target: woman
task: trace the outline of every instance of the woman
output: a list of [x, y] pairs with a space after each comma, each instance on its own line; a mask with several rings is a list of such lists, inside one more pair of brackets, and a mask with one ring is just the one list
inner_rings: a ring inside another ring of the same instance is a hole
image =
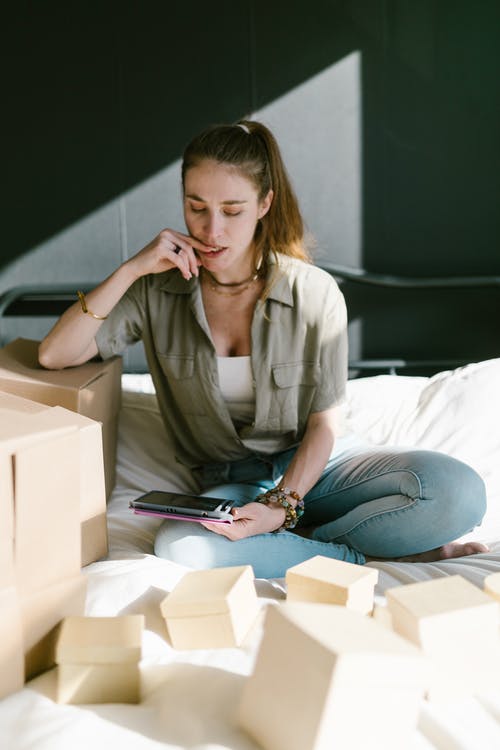
[[229, 525], [164, 522], [154, 544], [156, 554], [196, 568], [250, 563], [258, 577], [283, 576], [288, 567], [318, 554], [361, 564], [374, 558], [434, 560], [488, 550], [484, 545], [449, 543], [480, 523], [486, 507], [483, 480], [468, 466], [446, 455], [428, 451], [376, 450], [353, 436], [341, 434], [337, 412], [345, 393], [347, 362], [346, 312], [343, 298], [333, 278], [311, 264], [303, 243], [303, 222], [274, 137], [262, 123], [245, 120], [235, 125], [212, 126], [192, 141], [185, 150], [182, 169], [184, 212], [188, 235], [168, 228], [78, 303], [69, 308], [40, 345], [40, 364], [51, 369], [78, 365], [98, 355], [104, 358], [122, 352], [127, 345], [142, 338], [163, 418], [179, 462], [191, 468], [202, 494], [235, 499], [234, 522]]

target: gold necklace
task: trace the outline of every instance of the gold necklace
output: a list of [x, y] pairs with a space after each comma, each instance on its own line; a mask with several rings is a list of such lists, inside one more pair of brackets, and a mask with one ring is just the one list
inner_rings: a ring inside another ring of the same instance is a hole
[[[241, 282], [221, 283], [205, 268], [203, 268], [203, 275], [207, 274], [210, 288], [218, 294], [224, 296], [237, 296], [245, 291], [257, 280], [259, 276], [258, 272], [249, 277]], [[232, 288], [232, 291], [229, 291], [228, 288]]]
[[220, 287], [238, 287], [247, 284], [249, 284], [257, 279], [259, 275], [258, 270], [253, 274], [245, 279], [239, 282], [230, 282], [226, 283], [218, 281], [214, 275], [207, 269], [203, 266], [203, 273], [206, 273], [214, 284]]

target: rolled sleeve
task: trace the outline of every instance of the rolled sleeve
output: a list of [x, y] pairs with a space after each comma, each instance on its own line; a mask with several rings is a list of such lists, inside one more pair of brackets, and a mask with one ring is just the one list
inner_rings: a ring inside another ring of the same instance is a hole
[[143, 279], [139, 279], [129, 289], [113, 309], [96, 334], [95, 339], [101, 359], [106, 359], [112, 356], [121, 354], [128, 346], [137, 342], [142, 338], [144, 315]]

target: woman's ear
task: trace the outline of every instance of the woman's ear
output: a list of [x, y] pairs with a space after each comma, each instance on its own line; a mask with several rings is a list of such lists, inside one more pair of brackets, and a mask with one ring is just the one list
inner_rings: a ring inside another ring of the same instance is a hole
[[260, 204], [258, 215], [258, 218], [261, 219], [269, 210], [271, 206], [274, 194], [271, 189]]

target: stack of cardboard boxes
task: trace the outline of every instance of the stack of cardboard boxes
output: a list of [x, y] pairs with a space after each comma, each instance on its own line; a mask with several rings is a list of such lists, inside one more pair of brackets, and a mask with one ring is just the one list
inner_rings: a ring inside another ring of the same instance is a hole
[[[80, 571], [80, 567], [107, 554], [105, 465], [108, 494], [113, 487], [116, 444], [116, 422], [120, 390], [120, 360], [89, 364], [79, 368], [53, 372], [44, 370], [37, 365], [37, 342], [19, 340], [0, 350], [0, 609], [0, 697], [20, 688], [24, 681], [53, 665], [55, 637], [58, 624], [65, 616], [84, 614], [86, 578]], [[101, 426], [96, 420], [102, 421], [107, 447], [104, 465]]]

